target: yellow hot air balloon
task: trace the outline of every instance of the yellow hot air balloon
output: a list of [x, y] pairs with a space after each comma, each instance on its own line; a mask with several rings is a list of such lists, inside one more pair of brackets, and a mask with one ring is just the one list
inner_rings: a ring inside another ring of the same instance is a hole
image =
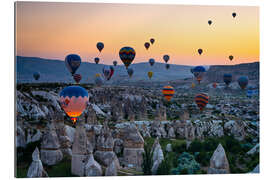
[[195, 83], [192, 83], [191, 87], [194, 88], [195, 88]]
[[153, 72], [151, 71], [149, 71], [148, 74], [149, 79], [151, 79], [153, 75]]
[[175, 92], [173, 87], [171, 86], [164, 86], [162, 92], [164, 96], [164, 98], [168, 101], [170, 101]]

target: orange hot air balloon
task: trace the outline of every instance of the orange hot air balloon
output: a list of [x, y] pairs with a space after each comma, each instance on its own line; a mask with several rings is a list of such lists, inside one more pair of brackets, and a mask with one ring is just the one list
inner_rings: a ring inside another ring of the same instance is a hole
[[195, 101], [200, 110], [202, 111], [207, 104], [208, 104], [209, 96], [207, 94], [203, 93], [200, 93], [195, 96]]
[[171, 86], [164, 86], [162, 92], [164, 96], [164, 98], [168, 101], [170, 101], [173, 96], [175, 92], [173, 87]]
[[192, 83], [191, 87], [194, 88], [195, 88], [195, 83]]

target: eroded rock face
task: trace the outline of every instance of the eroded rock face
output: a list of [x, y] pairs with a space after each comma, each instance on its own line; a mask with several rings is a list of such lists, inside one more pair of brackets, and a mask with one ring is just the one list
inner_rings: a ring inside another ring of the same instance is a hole
[[105, 172], [105, 176], [117, 176], [117, 170], [114, 160], [113, 163], [112, 161], [108, 167], [107, 167]]
[[25, 134], [23, 130], [20, 126], [17, 126], [17, 129], [16, 134], [17, 132], [16, 137], [16, 145], [17, 149], [19, 147], [25, 148], [26, 147]]
[[49, 165], [54, 165], [58, 163], [63, 159], [63, 155], [60, 149], [60, 145], [58, 139], [58, 138], [53, 125], [51, 123], [48, 128], [42, 137], [41, 148], [41, 160], [44, 164]]
[[153, 165], [151, 170], [152, 172], [152, 174], [156, 174], [157, 172], [157, 170], [159, 166], [164, 159], [164, 157], [163, 152], [159, 143], [159, 139], [157, 137], [154, 143], [152, 148], [153, 154]]
[[224, 128], [227, 132], [228, 130], [228, 135], [230, 135], [234, 136], [234, 138], [240, 141], [244, 140], [245, 136], [245, 129], [244, 131], [245, 125], [243, 121], [236, 121], [232, 120], [227, 122], [224, 124]]
[[96, 161], [95, 160], [93, 156], [93, 154], [90, 154], [87, 162], [85, 166], [84, 172], [85, 170], [85, 176], [101, 176], [102, 174], [102, 169], [98, 162]]
[[217, 148], [214, 152], [210, 160], [210, 167], [208, 169], [208, 174], [226, 174], [230, 173], [228, 160], [227, 159], [225, 151], [221, 144], [219, 144]]
[[43, 166], [39, 156], [39, 152], [38, 148], [36, 148], [32, 155], [32, 162], [28, 170], [27, 175], [28, 178], [41, 177], [48, 177], [48, 176], [47, 172], [43, 169]]
[[259, 143], [255, 145], [252, 149], [247, 152], [248, 155], [251, 155], [256, 153], [259, 152], [260, 145], [259, 144]]
[[142, 161], [143, 161], [142, 157], [142, 153], [144, 152], [143, 146], [144, 148], [144, 140], [141, 135], [136, 126], [134, 123], [132, 123], [122, 129], [123, 133], [123, 140], [124, 144], [123, 157], [125, 165], [128, 166], [136, 167], [137, 169], [141, 168]]

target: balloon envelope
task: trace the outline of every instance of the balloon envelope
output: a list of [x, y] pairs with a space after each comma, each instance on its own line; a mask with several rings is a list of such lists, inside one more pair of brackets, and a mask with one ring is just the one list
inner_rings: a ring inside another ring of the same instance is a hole
[[236, 16], [236, 13], [234, 11], [232, 14], [233, 18], [237, 17]]
[[153, 44], [155, 41], [155, 39], [153, 38], [150, 39], [151, 44]]
[[114, 72], [114, 68], [111, 66], [104, 66], [103, 69], [103, 74], [106, 80], [110, 80]]
[[209, 99], [209, 96], [207, 94], [203, 93], [200, 93], [195, 96], [195, 101], [200, 110], [202, 111], [207, 104]]
[[96, 64], [98, 64], [100, 59], [99, 59], [97, 56], [94, 60]]
[[128, 67], [132, 62], [134, 59], [136, 54], [135, 50], [131, 47], [124, 47], [120, 49], [119, 54], [120, 58], [126, 67], [127, 69]]
[[117, 61], [113, 61], [113, 65], [116, 66], [117, 65]]
[[78, 83], [79, 83], [82, 78], [83, 77], [79, 74], [75, 74], [74, 73], [73, 78], [77, 84]]
[[152, 57], [150, 60], [149, 58], [149, 63], [152, 67], [154, 65], [155, 61]]
[[165, 55], [164, 54], [163, 59], [166, 63], [168, 62], [170, 58], [169, 55]]
[[210, 21], [209, 19], [208, 24], [211, 25], [212, 23], [211, 19]]
[[130, 78], [131, 76], [132, 78], [133, 72], [134, 72], [132, 68], [128, 68], [127, 71], [127, 72]]
[[199, 56], [200, 55], [201, 55], [203, 51], [202, 49], [198, 49]]
[[104, 82], [101, 76], [102, 75], [98, 73], [98, 74], [95, 75], [95, 80], [94, 80], [96, 85], [99, 86], [103, 85]]
[[248, 77], [244, 76], [242, 76], [238, 78], [238, 82], [239, 86], [243, 89], [245, 89], [248, 84]]
[[72, 75], [76, 72], [79, 67], [81, 63], [81, 59], [79, 55], [75, 54], [68, 54], [70, 55], [66, 56], [65, 60], [65, 64], [68, 69]]
[[193, 68], [193, 73], [198, 82], [199, 82], [199, 84], [202, 79], [206, 71], [204, 67], [202, 66], [195, 66], [197, 67]]
[[231, 55], [230, 54], [229, 59], [232, 61], [234, 57]]
[[168, 101], [170, 101], [173, 96], [175, 92], [173, 87], [171, 86], [164, 86], [162, 91], [164, 98]]
[[98, 42], [96, 46], [99, 51], [100, 53], [104, 47], [104, 44], [102, 42]]
[[72, 118], [74, 123], [76, 122], [76, 118], [82, 114], [86, 107], [88, 102], [88, 93], [83, 87], [77, 86], [67, 86], [69, 87], [65, 87], [60, 93], [60, 102], [61, 106], [68, 116]]
[[145, 42], [144, 47], [145, 45], [146, 50], [148, 50], [150, 46], [150, 43], [149, 42]]
[[227, 73], [223, 75], [223, 79], [225, 84], [228, 86], [232, 81], [232, 74], [227, 74]]
[[148, 74], [149, 79], [151, 79], [153, 75], [153, 72], [151, 71], [149, 71]]
[[37, 80], [40, 78], [40, 73], [38, 72], [34, 72], [33, 75], [34, 79]]

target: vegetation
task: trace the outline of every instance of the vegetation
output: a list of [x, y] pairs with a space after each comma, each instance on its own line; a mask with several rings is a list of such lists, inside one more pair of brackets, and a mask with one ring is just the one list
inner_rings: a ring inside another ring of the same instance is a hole
[[143, 159], [142, 168], [144, 175], [150, 175], [152, 174], [151, 169], [153, 165], [153, 152], [151, 152], [151, 147], [153, 147], [146, 143], [144, 144], [144, 148]]
[[178, 161], [178, 166], [176, 168], [172, 169], [172, 174], [193, 174], [197, 173], [200, 169], [200, 164], [195, 160], [194, 156], [186, 152], [184, 152], [179, 156]]

